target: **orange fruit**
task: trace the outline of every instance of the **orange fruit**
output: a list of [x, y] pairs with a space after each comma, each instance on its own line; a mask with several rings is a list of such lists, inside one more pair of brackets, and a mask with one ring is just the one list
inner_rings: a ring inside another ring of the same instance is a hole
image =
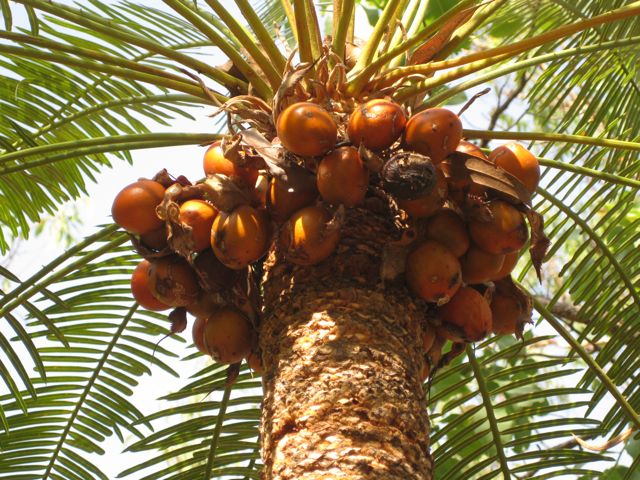
[[271, 180], [268, 191], [267, 202], [270, 214], [276, 222], [284, 222], [296, 211], [313, 203], [318, 196], [319, 193], [317, 189], [315, 176], [308, 170], [302, 167], [296, 165], [285, 168], [286, 174], [286, 178], [280, 177], [275, 177]]
[[209, 354], [218, 362], [228, 364], [239, 362], [250, 354], [252, 349], [254, 338], [254, 334], [252, 326], [248, 319], [241, 313], [234, 309], [226, 307], [218, 310], [211, 314], [206, 320], [203, 333], [205, 350]]
[[447, 196], [448, 189], [446, 179], [440, 169], [436, 167], [435, 171], [437, 179], [436, 187], [428, 194], [414, 199], [397, 199], [397, 205], [409, 215], [416, 218], [425, 218], [431, 216], [441, 208]]
[[369, 180], [369, 173], [358, 152], [355, 148], [344, 146], [336, 149], [331, 153], [323, 158], [318, 166], [316, 175], [318, 191], [325, 201], [334, 205], [343, 205], [347, 207], [353, 207], [363, 202], [367, 191]]
[[339, 229], [327, 228], [327, 223], [333, 218], [324, 208], [317, 206], [309, 206], [297, 211], [292, 215], [287, 223], [280, 231], [279, 244], [285, 253], [286, 259], [294, 264], [303, 265], [312, 265], [321, 262], [334, 252], [338, 244], [340, 237]]
[[114, 222], [129, 232], [140, 235], [159, 229], [164, 226], [164, 221], [159, 218], [156, 214], [156, 207], [163, 201], [165, 188], [160, 183], [150, 180], [143, 179], [128, 185], [117, 194], [112, 205], [112, 215]]
[[281, 112], [276, 123], [277, 134], [283, 146], [292, 153], [305, 157], [319, 156], [329, 151], [335, 146], [337, 139], [337, 126], [331, 115], [323, 108], [317, 104], [309, 102], [299, 102], [291, 105]]
[[139, 305], [148, 310], [157, 311], [165, 310], [171, 308], [170, 305], [168, 305], [155, 298], [148, 287], [148, 274], [150, 266], [150, 262], [147, 260], [142, 260], [135, 268], [131, 278], [131, 289], [134, 298]]
[[347, 133], [350, 140], [356, 147], [362, 144], [367, 148], [371, 150], [382, 150], [390, 147], [401, 135], [406, 123], [406, 117], [401, 107], [397, 104], [391, 101], [382, 99], [373, 99], [364, 104], [358, 106], [353, 112], [350, 117], [347, 129]]
[[456, 148], [456, 151], [469, 154], [486, 160], [488, 158], [481, 149], [476, 145], [472, 143], [465, 140], [461, 140]]
[[[439, 314], [442, 320], [463, 337], [467, 341], [473, 342], [481, 340], [491, 331], [492, 325], [492, 313], [489, 305], [483, 296], [477, 291], [470, 287], [462, 287], [451, 300], [440, 308]], [[446, 325], [438, 331], [446, 338], [455, 341], [457, 336], [451, 334]]]
[[494, 149], [489, 156], [489, 160], [520, 180], [529, 193], [533, 194], [539, 182], [540, 176], [540, 168], [537, 158], [528, 150], [523, 146], [516, 142], [511, 142]]
[[504, 262], [505, 255], [499, 254], [493, 254], [485, 251], [475, 245], [471, 245], [465, 255], [460, 259], [463, 281], [467, 284], [477, 284], [484, 283], [493, 279], [500, 270]]
[[148, 287], [152, 294], [159, 300], [168, 305], [175, 307], [187, 306], [196, 301], [200, 294], [200, 289], [196, 273], [185, 259], [177, 255], [172, 255], [155, 259], [150, 263], [148, 279]]
[[428, 239], [435, 240], [446, 246], [455, 256], [460, 257], [466, 252], [469, 247], [470, 242], [465, 223], [461, 217], [454, 211], [450, 209], [442, 209], [429, 218], [426, 224], [425, 234]]
[[431, 108], [420, 112], [412, 116], [407, 122], [404, 133], [403, 142], [406, 148], [430, 157], [434, 164], [441, 162], [448, 155], [456, 149], [462, 137], [462, 124], [459, 117], [449, 110], [442, 108]]
[[512, 272], [516, 265], [518, 261], [519, 257], [519, 251], [515, 251], [504, 255], [504, 260], [503, 264], [501, 268], [497, 273], [491, 280], [498, 280], [503, 278], [507, 276]]
[[241, 167], [224, 157], [224, 154], [221, 145], [221, 141], [215, 141], [206, 151], [203, 160], [203, 168], [206, 175], [220, 174], [224, 175], [245, 186], [250, 188], [254, 187], [259, 173], [257, 169], [250, 167]]
[[488, 221], [482, 221], [478, 219], [471, 220], [469, 223], [469, 230], [471, 238], [478, 246], [489, 253], [498, 254], [503, 254], [515, 252], [520, 250], [526, 242], [528, 238], [528, 229], [523, 214], [510, 204], [503, 201], [495, 200], [489, 206], [492, 218]]
[[408, 286], [417, 295], [427, 301], [442, 304], [447, 302], [455, 293], [461, 285], [461, 276], [460, 263], [455, 255], [443, 245], [435, 241], [427, 240], [420, 245], [407, 256], [405, 273]]
[[192, 229], [191, 234], [194, 244], [193, 249], [196, 253], [207, 249], [210, 245], [211, 229], [214, 219], [218, 212], [215, 208], [205, 201], [197, 200], [189, 200], [180, 205], [179, 216], [180, 222], [187, 225]]

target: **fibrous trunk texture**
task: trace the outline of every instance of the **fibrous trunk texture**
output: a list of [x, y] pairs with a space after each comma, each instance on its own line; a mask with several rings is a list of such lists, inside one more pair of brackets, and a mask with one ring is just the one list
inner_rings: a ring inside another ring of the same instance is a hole
[[265, 370], [261, 437], [264, 480], [358, 479], [387, 480], [431, 479], [432, 462], [429, 453], [429, 429], [424, 390], [419, 376], [422, 368], [421, 335], [422, 312], [403, 285], [383, 285], [380, 274], [384, 245], [398, 238], [397, 231], [389, 219], [365, 210], [350, 210], [343, 228], [341, 242], [336, 254], [315, 267], [294, 267], [285, 263], [273, 251], [267, 264], [264, 285], [266, 311], [260, 329], [260, 342]]

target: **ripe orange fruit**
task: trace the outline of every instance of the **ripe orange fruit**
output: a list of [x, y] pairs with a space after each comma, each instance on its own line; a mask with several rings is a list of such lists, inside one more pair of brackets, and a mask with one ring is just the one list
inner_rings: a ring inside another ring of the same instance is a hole
[[407, 122], [404, 133], [403, 142], [407, 149], [415, 151], [430, 157], [434, 164], [441, 162], [445, 157], [456, 149], [462, 137], [462, 124], [459, 117], [449, 110], [442, 108], [431, 108], [413, 115]]
[[210, 315], [206, 320], [203, 333], [204, 341], [204, 347], [207, 353], [211, 355], [216, 361], [227, 364], [239, 362], [250, 354], [253, 346], [254, 334], [252, 327], [248, 319], [242, 314], [236, 310], [228, 307], [218, 310]]
[[469, 229], [472, 240], [481, 248], [489, 253], [498, 254], [512, 253], [521, 249], [528, 239], [528, 229], [523, 215], [514, 207], [506, 202], [497, 200], [492, 202], [489, 207], [493, 218], [489, 221], [481, 221], [478, 219], [474, 219], [469, 222]]
[[484, 283], [493, 279], [497, 274], [503, 265], [505, 256], [501, 254], [492, 254], [485, 251], [475, 245], [471, 245], [465, 255], [460, 259], [463, 281], [467, 284], [477, 284]]
[[253, 372], [259, 375], [263, 374], [263, 370], [262, 360], [259, 355], [254, 352], [251, 352], [246, 359], [249, 366]]
[[456, 148], [456, 151], [469, 154], [486, 160], [488, 158], [481, 149], [476, 145], [472, 143], [465, 140], [461, 140]]
[[308, 170], [302, 167], [296, 165], [285, 169], [287, 178], [275, 177], [271, 180], [268, 191], [267, 202], [270, 214], [275, 221], [280, 223], [284, 222], [296, 211], [313, 203], [317, 197], [319, 193], [317, 189], [315, 176]]
[[441, 208], [447, 196], [448, 189], [446, 180], [440, 168], [435, 169], [437, 180], [436, 186], [428, 195], [412, 199], [397, 199], [397, 205], [409, 215], [416, 218], [425, 218], [431, 216]]
[[257, 169], [250, 167], [242, 167], [238, 166], [231, 161], [224, 157], [223, 151], [221, 147], [221, 141], [216, 141], [206, 150], [203, 161], [203, 168], [206, 175], [221, 174], [229, 177], [247, 187], [254, 187], [259, 173]]
[[189, 200], [180, 205], [179, 218], [180, 222], [187, 225], [192, 229], [191, 234], [194, 244], [193, 249], [196, 253], [207, 249], [210, 245], [211, 229], [214, 219], [218, 212], [215, 208], [205, 201], [197, 200]]
[[520, 180], [528, 191], [533, 195], [540, 179], [540, 168], [537, 158], [528, 150], [517, 142], [511, 142], [494, 149], [489, 156], [489, 160], [493, 162], [500, 167]]
[[364, 104], [358, 106], [353, 112], [350, 117], [347, 129], [348, 137], [355, 146], [362, 144], [367, 148], [371, 150], [382, 150], [390, 147], [401, 135], [406, 123], [406, 117], [401, 107], [397, 104], [391, 101], [382, 99], [373, 99]]
[[246, 267], [263, 256], [267, 251], [270, 241], [271, 234], [269, 221], [265, 212], [246, 205], [240, 205], [232, 213], [220, 212], [214, 220], [211, 232], [211, 246], [218, 259], [227, 267], [238, 270]]
[[309, 206], [295, 212], [290, 218], [288, 222], [281, 230], [278, 243], [285, 253], [286, 259], [291, 262], [298, 265], [313, 265], [325, 259], [333, 253], [337, 246], [340, 238], [339, 230], [334, 228], [327, 228], [327, 223], [333, 218], [324, 208], [317, 206]]
[[[458, 333], [467, 341], [478, 341], [485, 337], [491, 330], [492, 326], [492, 314], [489, 305], [483, 296], [477, 291], [470, 287], [462, 287], [453, 297], [449, 302], [441, 307], [439, 313], [442, 320]], [[457, 337], [445, 327], [438, 330], [446, 338], [455, 341]]]
[[519, 251], [515, 251], [504, 255], [504, 262], [501, 268], [498, 272], [491, 280], [498, 280], [503, 278], [507, 276], [512, 272], [516, 265], [518, 261], [519, 257]]
[[156, 298], [166, 304], [175, 307], [186, 306], [196, 301], [200, 294], [200, 289], [195, 271], [191, 267], [185, 259], [177, 255], [172, 255], [159, 258], [152, 261], [149, 269], [148, 282], [149, 289]]
[[136, 234], [141, 235], [160, 228], [164, 225], [164, 221], [159, 218], [156, 214], [156, 207], [163, 201], [165, 188], [160, 183], [150, 180], [142, 179], [127, 186], [117, 194], [112, 205], [112, 215], [114, 222], [129, 232]]
[[318, 189], [323, 199], [334, 206], [342, 204], [346, 207], [352, 207], [363, 202], [367, 190], [369, 179], [369, 173], [357, 150], [352, 147], [341, 147], [336, 149], [331, 153], [323, 158], [318, 167], [316, 176]]
[[451, 251], [437, 241], [427, 240], [411, 252], [407, 257], [405, 274], [407, 283], [411, 290], [426, 301], [442, 304], [450, 300], [461, 285], [461, 275], [460, 264], [457, 258]]
[[463, 255], [469, 247], [470, 241], [465, 224], [461, 217], [454, 211], [450, 209], [442, 209], [432, 216], [427, 221], [425, 233], [427, 238], [438, 241], [449, 249], [455, 256], [459, 257]]
[[150, 262], [146, 260], [142, 260], [135, 268], [131, 278], [131, 290], [134, 298], [139, 305], [148, 310], [157, 311], [165, 310], [171, 308], [170, 305], [168, 305], [155, 298], [152, 294], [148, 286], [148, 274], [150, 266]]
[[281, 112], [276, 123], [277, 134], [283, 146], [292, 153], [306, 157], [310, 157], [322, 155], [333, 148], [337, 140], [337, 126], [331, 115], [323, 108], [317, 104], [309, 102], [299, 102], [291, 105]]
[[218, 292], [224, 289], [231, 289], [239, 273], [237, 270], [230, 269], [221, 263], [214, 253], [212, 249], [208, 248], [198, 254], [194, 262], [194, 266], [203, 288], [209, 292]]

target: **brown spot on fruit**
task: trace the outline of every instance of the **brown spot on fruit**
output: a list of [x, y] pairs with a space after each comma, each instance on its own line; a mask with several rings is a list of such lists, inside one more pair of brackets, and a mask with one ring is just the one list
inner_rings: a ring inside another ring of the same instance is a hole
[[197, 300], [200, 293], [200, 289], [195, 271], [191, 267], [187, 261], [178, 255], [172, 255], [157, 259], [152, 261], [149, 270], [148, 281], [148, 285], [151, 292], [157, 299], [168, 305], [175, 307], [185, 306], [189, 305]]
[[242, 269], [262, 257], [267, 251], [271, 237], [270, 225], [265, 211], [255, 209], [247, 205], [241, 205], [230, 213], [220, 212], [214, 220], [211, 232], [211, 246], [218, 259], [227, 267], [237, 270]]
[[[492, 314], [489, 305], [483, 296], [477, 291], [470, 287], [462, 287], [458, 291], [448, 303], [440, 308], [439, 314], [445, 325], [448, 324], [454, 327], [452, 330], [460, 331], [466, 341], [474, 342], [482, 339], [491, 331], [492, 325]], [[448, 339], [455, 341], [458, 340], [449, 333], [449, 328], [441, 328], [438, 332]]]
[[447, 155], [455, 150], [462, 137], [462, 124], [458, 116], [449, 110], [442, 108], [431, 108], [413, 115], [408, 121], [405, 128], [403, 139], [403, 143], [407, 149], [429, 156], [434, 164], [441, 162]]
[[112, 215], [114, 222], [129, 232], [140, 235], [159, 229], [165, 224], [156, 214], [156, 207], [163, 201], [165, 189], [160, 183], [150, 180], [143, 179], [128, 185], [117, 194], [112, 205]]
[[328, 223], [332, 220], [331, 216], [324, 208], [317, 206], [309, 206], [295, 212], [281, 230], [278, 243], [285, 253], [286, 259], [294, 264], [303, 265], [312, 265], [320, 262], [333, 253], [338, 244], [340, 236], [338, 225]]
[[499, 254], [492, 254], [485, 251], [475, 245], [471, 245], [465, 255], [460, 259], [463, 281], [467, 284], [477, 284], [484, 283], [493, 279], [500, 270], [504, 262], [505, 255]]
[[353, 207], [363, 202], [367, 190], [369, 179], [369, 173], [356, 149], [352, 147], [341, 147], [336, 149], [330, 154], [324, 157], [318, 166], [316, 177], [318, 190], [325, 201], [334, 205], [343, 205], [347, 207]]
[[358, 146], [362, 144], [367, 148], [371, 150], [382, 150], [390, 147], [401, 135], [406, 123], [406, 117], [401, 107], [397, 104], [391, 101], [382, 99], [374, 99], [356, 108], [350, 117], [347, 129], [347, 133], [349, 138], [354, 145]]
[[479, 219], [474, 219], [469, 222], [469, 230], [471, 238], [478, 246], [489, 253], [498, 254], [504, 254], [519, 251], [524, 245], [528, 238], [528, 229], [523, 214], [511, 205], [503, 201], [492, 201], [489, 206], [491, 217], [488, 221], [483, 221]]
[[150, 262], [147, 260], [143, 260], [135, 268], [131, 278], [131, 290], [134, 298], [139, 305], [148, 310], [157, 311], [167, 310], [172, 307], [156, 299], [153, 295], [148, 286], [148, 275], [150, 266]]
[[292, 153], [305, 157], [310, 157], [322, 155], [333, 148], [337, 140], [337, 126], [331, 115], [323, 108], [315, 103], [307, 102], [299, 102], [291, 105], [281, 112], [276, 123], [277, 134], [283, 146]]
[[248, 319], [242, 314], [236, 310], [231, 308], [222, 308], [211, 314], [206, 320], [203, 334], [205, 351], [209, 354], [217, 361], [221, 363], [228, 364], [239, 362], [250, 354], [254, 341], [254, 333], [251, 325]]
[[179, 221], [191, 227], [191, 235], [193, 242], [193, 251], [200, 252], [210, 247], [211, 228], [218, 211], [204, 200], [189, 200], [180, 205], [179, 216]]
[[453, 296], [460, 286], [461, 282], [460, 264], [456, 256], [442, 244], [431, 240], [427, 240], [410, 253], [407, 258], [405, 273], [408, 285], [413, 292], [426, 301], [440, 304], [444, 304]]
[[438, 241], [447, 247], [452, 253], [458, 257], [462, 256], [467, 250], [470, 244], [469, 236], [463, 219], [454, 211], [450, 209], [442, 209], [428, 219], [426, 226], [425, 233], [427, 238]]

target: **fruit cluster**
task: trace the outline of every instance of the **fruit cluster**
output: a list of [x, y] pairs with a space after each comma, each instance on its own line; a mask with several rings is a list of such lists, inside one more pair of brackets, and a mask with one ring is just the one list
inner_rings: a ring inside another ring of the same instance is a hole
[[140, 180], [122, 190], [113, 202], [113, 220], [132, 234], [134, 244], [145, 259], [135, 269], [131, 284], [134, 297], [141, 306], [155, 311], [176, 307], [172, 318], [184, 329], [186, 311], [194, 315], [193, 340], [198, 349], [223, 363], [235, 363], [247, 357], [257, 369], [260, 363], [256, 350], [256, 328], [261, 304], [254, 271], [270, 248], [275, 248], [289, 263], [312, 266], [331, 256], [339, 244], [344, 209], [362, 207], [368, 196], [384, 197], [400, 228], [413, 232], [405, 246], [406, 260], [402, 273], [409, 288], [425, 306], [427, 322], [424, 340], [428, 372], [442, 363], [442, 347], [447, 339], [455, 343], [449, 355], [465, 342], [479, 341], [490, 332], [520, 334], [531, 313], [530, 301], [511, 281], [510, 274], [529, 238], [528, 218], [532, 228], [532, 257], [537, 270], [546, 247], [541, 218], [527, 206], [540, 178], [538, 160], [517, 142], [501, 146], [486, 156], [478, 147], [462, 139], [462, 125], [459, 116], [444, 108], [426, 109], [408, 118], [402, 106], [385, 99], [374, 99], [350, 109], [326, 109], [314, 102], [294, 102], [267, 118], [254, 115], [261, 127], [246, 129], [211, 145], [204, 155], [205, 180], [192, 184], [182, 176], [174, 180], [163, 170], [151, 180]]

